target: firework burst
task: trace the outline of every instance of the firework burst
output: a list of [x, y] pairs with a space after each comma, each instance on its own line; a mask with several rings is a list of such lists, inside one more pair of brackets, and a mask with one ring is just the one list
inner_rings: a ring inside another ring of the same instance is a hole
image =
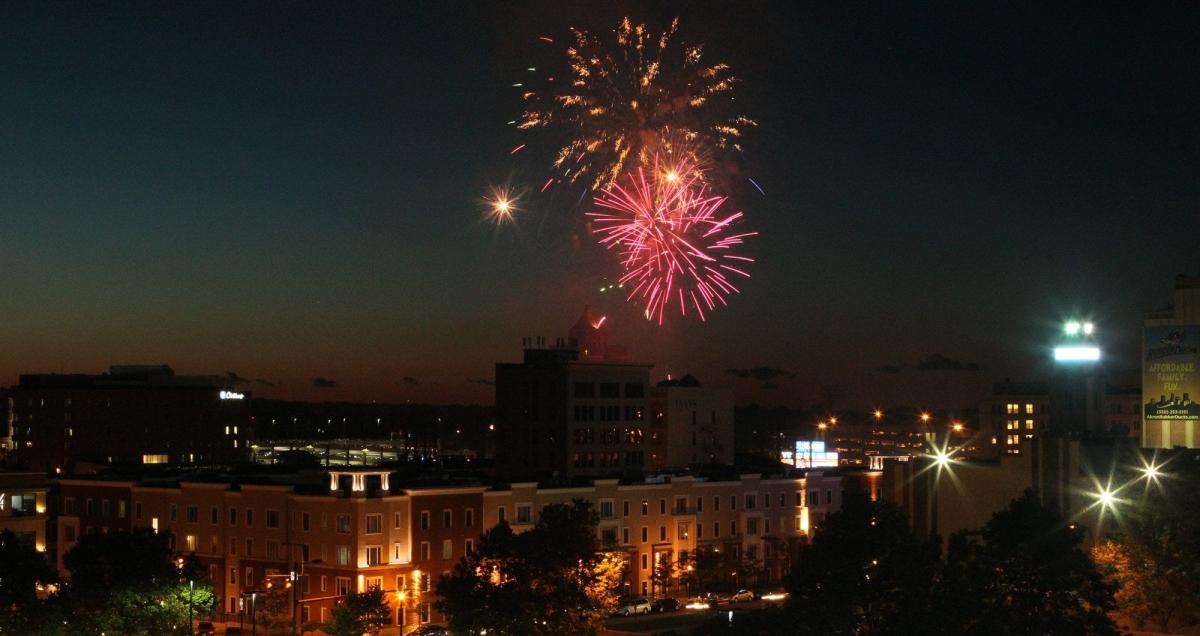
[[728, 198], [713, 193], [705, 183], [702, 171], [685, 159], [664, 162], [656, 155], [650, 162], [637, 168], [614, 183], [594, 199], [596, 210], [586, 214], [601, 245], [618, 252], [624, 272], [618, 283], [630, 289], [627, 299], [644, 305], [645, 317], [662, 325], [668, 312], [677, 308], [681, 317], [693, 313], [703, 321], [707, 313], [727, 304], [727, 296], [740, 291], [733, 281], [738, 277], [750, 277], [746, 269], [753, 259], [734, 252], [757, 232], [734, 232], [733, 228], [744, 218], [742, 211], [726, 215], [720, 210]]
[[[583, 181], [595, 190], [611, 186], [631, 165], [646, 165], [663, 135], [679, 135], [694, 147], [703, 147], [708, 152], [740, 152], [743, 130], [756, 122], [744, 116], [732, 115], [732, 92], [737, 81], [726, 64], [704, 62], [702, 46], [676, 43], [677, 18], [668, 30], [656, 35], [643, 24], [634, 24], [626, 17], [615, 30], [615, 42], [607, 43], [586, 31], [572, 30], [573, 41], [566, 50], [567, 70], [562, 76], [546, 75], [545, 88], [537, 90], [518, 83], [527, 104], [524, 113], [514, 124], [521, 130], [550, 129], [566, 137], [555, 154], [552, 180]], [[553, 39], [545, 36], [539, 39], [553, 43]]]

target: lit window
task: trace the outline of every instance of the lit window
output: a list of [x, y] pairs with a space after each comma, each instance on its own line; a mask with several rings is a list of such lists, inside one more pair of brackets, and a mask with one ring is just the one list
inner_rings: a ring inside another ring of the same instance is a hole
[[1015, 414], [1019, 413], [1019, 404], [1014, 403], [1006, 404], [1006, 412], [1009, 414]]
[[1031, 403], [1026, 403], [1025, 406], [1025, 413], [1028, 414], [1033, 414], [1034, 412], [1034, 405]]
[[164, 464], [168, 462], [168, 455], [164, 454], [143, 454], [143, 464]]
[[1030, 419], [1026, 419], [1028, 420], [1025, 420], [1025, 428], [1028, 430], [1033, 430], [1034, 426], [1034, 420]]

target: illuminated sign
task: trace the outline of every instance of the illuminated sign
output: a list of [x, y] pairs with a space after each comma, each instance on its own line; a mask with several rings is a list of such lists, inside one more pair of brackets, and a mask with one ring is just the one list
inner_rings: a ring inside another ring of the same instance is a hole
[[6, 494], [0, 493], [0, 511], [4, 510], [5, 508], [5, 504]]
[[1144, 338], [1143, 377], [1142, 383], [1143, 389], [1144, 416], [1145, 420], [1200, 420], [1200, 405], [1195, 400], [1200, 394], [1200, 377], [1197, 373], [1197, 364], [1200, 360], [1200, 326], [1185, 326], [1146, 327]]
[[222, 400], [240, 400], [244, 399], [245, 395], [241, 393], [231, 391], [221, 390], [218, 397]]
[[822, 468], [838, 466], [838, 452], [826, 452], [825, 441], [810, 441], [804, 440], [795, 442], [795, 449], [793, 457], [793, 465], [798, 468]]
[[1101, 355], [1099, 347], [1093, 346], [1059, 346], [1054, 348], [1054, 356], [1056, 361], [1096, 361], [1100, 359]]

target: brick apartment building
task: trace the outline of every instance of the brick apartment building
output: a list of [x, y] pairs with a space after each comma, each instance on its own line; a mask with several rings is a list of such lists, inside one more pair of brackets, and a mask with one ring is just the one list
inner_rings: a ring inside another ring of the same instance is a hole
[[390, 483], [387, 471], [351, 470], [338, 472], [301, 474], [255, 483], [220, 479], [209, 481], [105, 481], [80, 478], [60, 480], [62, 514], [58, 521], [57, 565], [82, 534], [144, 527], [172, 533], [175, 547], [181, 554], [194, 554], [207, 570], [221, 601], [218, 619], [231, 623], [248, 622], [249, 598], [272, 582], [296, 580], [294, 603], [301, 623], [328, 621], [336, 601], [349, 591], [378, 587], [390, 593], [396, 631], [404, 634], [423, 624], [445, 621], [433, 608], [435, 584], [474, 546], [483, 532], [505, 519], [519, 532], [533, 527], [543, 506], [584, 498], [599, 512], [598, 538], [627, 554], [626, 593], [654, 595], [651, 573], [657, 560], [670, 559], [685, 567], [694, 551], [707, 547], [760, 562], [755, 584], [779, 581], [789, 570], [793, 552], [810, 531], [803, 478], [765, 479], [758, 475], [744, 475], [724, 482], [677, 476], [630, 484], [604, 479], [584, 487], [540, 488], [534, 483], [516, 483], [506, 487], [397, 485]]

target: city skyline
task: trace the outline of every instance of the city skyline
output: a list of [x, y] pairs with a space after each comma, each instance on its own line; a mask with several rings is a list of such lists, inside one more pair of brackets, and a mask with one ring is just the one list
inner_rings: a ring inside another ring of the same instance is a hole
[[[974, 399], [999, 378], [1036, 376], [1064, 317], [1094, 319], [1114, 370], [1137, 370], [1143, 312], [1166, 306], [1175, 274], [1196, 272], [1198, 125], [1190, 111], [1200, 92], [1189, 22], [1169, 7], [1121, 7], [1098, 13], [1061, 7], [874, 8], [747, 5], [730, 14], [715, 6], [657, 4], [593, 9], [579, 3], [554, 12], [534, 3], [514, 6], [326, 6], [278, 14], [261, 5], [239, 7], [26, 5], [0, 8], [0, 50], [11, 61], [0, 80], [16, 89], [0, 107], [0, 184], [0, 264], [9, 284], [0, 301], [6, 327], [0, 385], [16, 384], [18, 373], [100, 373], [113, 364], [167, 364], [186, 374], [238, 374], [256, 395], [286, 399], [490, 403], [495, 362], [519, 361], [522, 336], [562, 336], [587, 303], [606, 315], [615, 340], [654, 367], [650, 379], [692, 372], [707, 384], [730, 384], [739, 403], [891, 405]], [[758, 267], [730, 307], [703, 324], [648, 325], [636, 307], [597, 291], [609, 282], [608, 255], [587, 240], [580, 215], [557, 199], [529, 196], [531, 214], [512, 228], [494, 228], [480, 220], [487, 187], [509, 182], [537, 189], [532, 168], [507, 159], [520, 102], [509, 87], [530, 60], [537, 35], [583, 24], [602, 29], [627, 12], [660, 27], [673, 16], [743, 77], [748, 108], [760, 121], [744, 166], [766, 193], [737, 193], [765, 233], [751, 248]]]

